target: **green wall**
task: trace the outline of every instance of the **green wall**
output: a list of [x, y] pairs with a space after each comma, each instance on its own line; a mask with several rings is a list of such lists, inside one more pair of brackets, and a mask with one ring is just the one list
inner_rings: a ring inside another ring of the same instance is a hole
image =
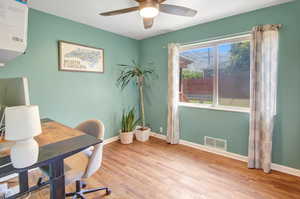
[[[173, 42], [179, 43], [196, 41], [223, 35], [238, 33], [248, 31], [254, 26], [258, 24], [283, 24], [284, 26], [280, 32], [279, 78], [278, 95], [278, 115], [275, 127], [273, 158], [273, 162], [284, 165], [300, 169], [300, 159], [299, 155], [300, 147], [300, 110], [299, 106], [300, 98], [300, 27], [299, 23], [300, 15], [300, 1], [295, 2], [264, 9], [204, 24], [143, 40], [140, 44], [141, 53], [140, 56], [140, 62], [144, 64], [151, 61], [155, 62], [157, 66], [157, 71], [160, 77], [152, 82], [152, 86], [147, 93], [146, 113], [147, 121], [155, 131], [159, 133], [159, 129], [162, 125], [165, 134], [166, 130], [167, 120], [167, 44]], [[203, 144], [204, 135], [220, 138], [228, 139], [228, 151], [243, 155], [247, 155], [248, 141], [249, 117], [248, 113], [238, 113], [195, 108], [181, 107], [180, 112], [181, 138], [193, 142]]]
[[[119, 71], [117, 64], [122, 63], [129, 63], [133, 59], [138, 59], [139, 55], [139, 45], [138, 41], [124, 37], [51, 15], [30, 9], [29, 15], [28, 48], [25, 55], [21, 56], [7, 64], [4, 68], [0, 68], [0, 78], [24, 76], [28, 77], [31, 101], [30, 103], [40, 105], [41, 117], [49, 117], [70, 126], [74, 126], [80, 122], [85, 120], [94, 118], [102, 120], [106, 127], [106, 138], [117, 135], [120, 124], [118, 120], [123, 107], [138, 103], [136, 99], [137, 94], [134, 88], [128, 88], [125, 92], [120, 92], [115, 83]], [[58, 57], [57, 40], [63, 40], [101, 48], [105, 49], [105, 71], [103, 74], [95, 73], [73, 72], [66, 72], [58, 71]]]

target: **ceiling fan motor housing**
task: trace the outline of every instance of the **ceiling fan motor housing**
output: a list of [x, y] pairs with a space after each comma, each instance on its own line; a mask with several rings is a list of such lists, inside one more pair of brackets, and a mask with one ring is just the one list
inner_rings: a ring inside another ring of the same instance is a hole
[[144, 8], [150, 7], [154, 8], [159, 9], [159, 3], [155, 0], [146, 0], [142, 2], [140, 2], [139, 8], [140, 6], [140, 10]]

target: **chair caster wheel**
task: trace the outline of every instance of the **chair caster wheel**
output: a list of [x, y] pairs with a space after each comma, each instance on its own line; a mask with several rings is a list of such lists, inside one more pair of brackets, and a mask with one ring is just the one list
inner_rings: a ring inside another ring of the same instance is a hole
[[110, 189], [106, 189], [106, 195], [110, 195], [112, 192], [112, 190]]

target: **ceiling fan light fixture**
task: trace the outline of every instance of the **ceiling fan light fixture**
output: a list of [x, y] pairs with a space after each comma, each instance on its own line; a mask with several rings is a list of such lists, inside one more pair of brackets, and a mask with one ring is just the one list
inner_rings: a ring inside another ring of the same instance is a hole
[[140, 13], [141, 17], [146, 18], [152, 18], [156, 17], [159, 13], [159, 2], [158, 4], [156, 0], [146, 0], [140, 3]]
[[158, 8], [154, 7], [145, 7], [140, 10], [140, 15], [144, 18], [152, 18], [156, 17], [159, 13], [159, 12]]

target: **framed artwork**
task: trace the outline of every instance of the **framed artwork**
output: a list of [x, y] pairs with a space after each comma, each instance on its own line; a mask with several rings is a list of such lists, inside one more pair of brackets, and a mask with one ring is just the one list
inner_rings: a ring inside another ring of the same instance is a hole
[[84, 72], [92, 72], [103, 73], [104, 71], [104, 50], [100, 48], [96, 48], [92, 47], [64, 41], [58, 41], [59, 61], [59, 70], [63, 71]]

